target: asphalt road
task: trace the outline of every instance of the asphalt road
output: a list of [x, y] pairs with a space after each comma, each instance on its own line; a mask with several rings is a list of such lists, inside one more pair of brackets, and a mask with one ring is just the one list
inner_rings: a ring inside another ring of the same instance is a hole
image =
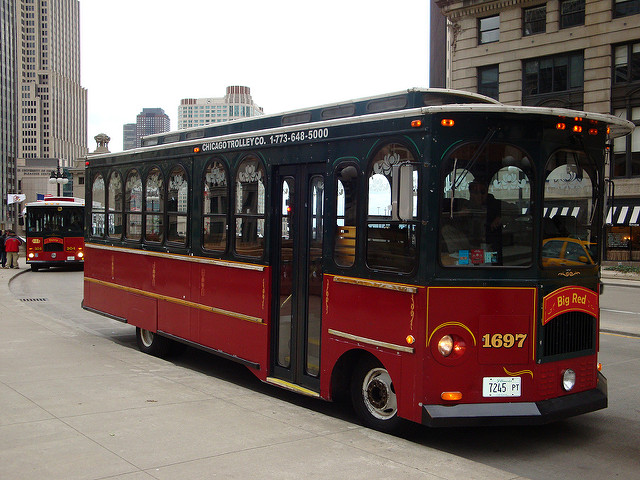
[[[640, 343], [640, 336], [634, 334], [640, 322], [640, 289], [621, 286], [607, 286], [601, 298], [602, 317], [612, 333], [602, 332], [600, 339], [600, 360], [604, 365], [603, 372], [608, 379], [609, 405], [607, 409], [549, 425], [537, 427], [426, 429], [418, 426], [409, 430], [402, 436], [407, 440], [453, 454], [528, 478], [544, 480], [559, 479], [601, 480], [614, 478], [625, 479], [640, 479]], [[136, 348], [133, 327], [108, 320], [80, 309], [82, 294], [82, 272], [75, 272], [50, 270], [20, 275], [11, 284], [12, 293], [32, 306], [88, 332], [110, 338], [128, 348]], [[260, 383], [243, 367], [188, 348], [174, 363], [218, 377], [287, 402], [291, 402], [322, 414], [357, 422], [354, 414], [344, 405], [331, 404], [275, 390]]]

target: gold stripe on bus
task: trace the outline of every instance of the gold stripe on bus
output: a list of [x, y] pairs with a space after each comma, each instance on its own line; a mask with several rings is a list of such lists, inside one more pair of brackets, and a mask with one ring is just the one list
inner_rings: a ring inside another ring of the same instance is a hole
[[258, 271], [264, 271], [265, 266], [261, 265], [239, 262], [201, 257], [190, 255], [172, 254], [163, 252], [159, 252], [106, 245], [87, 243], [85, 247], [110, 251], [120, 251], [120, 252], [146, 256], [158, 257], [168, 259], [172, 259], [203, 264], [209, 264], [226, 267], [240, 269]]
[[369, 280], [357, 278], [338, 276], [334, 276], [334, 282], [348, 284], [371, 287], [391, 290], [406, 293], [410, 293], [414, 294], [418, 292], [418, 288], [414, 286]]
[[306, 388], [277, 378], [271, 377], [267, 377], [266, 380], [267, 383], [273, 384], [286, 389], [292, 391], [303, 394], [309, 396], [319, 398], [320, 394], [316, 392]]
[[328, 333], [335, 336], [346, 339], [355, 341], [366, 344], [389, 349], [401, 352], [410, 353], [415, 353], [413, 348], [380, 341], [347, 333], [339, 331], [332, 329], [328, 329]]
[[258, 324], [264, 324], [263, 319], [240, 313], [226, 310], [186, 300], [154, 293], [131, 287], [121, 285], [96, 279], [85, 277], [85, 281], [117, 289], [151, 298], [198, 309], [222, 315]]

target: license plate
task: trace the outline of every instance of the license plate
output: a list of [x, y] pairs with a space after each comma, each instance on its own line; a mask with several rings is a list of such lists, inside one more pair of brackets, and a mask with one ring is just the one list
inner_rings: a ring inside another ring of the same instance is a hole
[[483, 397], [517, 397], [521, 396], [521, 377], [483, 377]]
[[68, 256], [67, 259], [68, 261], [72, 261], [76, 259], [75, 258], [74, 256]]

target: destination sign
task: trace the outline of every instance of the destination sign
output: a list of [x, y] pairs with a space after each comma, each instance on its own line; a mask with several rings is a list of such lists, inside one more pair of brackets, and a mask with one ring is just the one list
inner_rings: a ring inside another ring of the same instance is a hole
[[242, 148], [250, 148], [274, 145], [279, 145], [321, 140], [325, 139], [329, 137], [329, 128], [316, 128], [310, 129], [266, 135], [262, 135], [209, 142], [202, 144], [201, 152], [207, 152], [224, 150]]

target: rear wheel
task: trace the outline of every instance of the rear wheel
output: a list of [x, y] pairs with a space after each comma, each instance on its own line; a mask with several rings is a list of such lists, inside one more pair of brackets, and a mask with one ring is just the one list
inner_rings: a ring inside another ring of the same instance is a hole
[[139, 349], [145, 353], [159, 357], [164, 357], [169, 354], [171, 343], [167, 338], [160, 336], [156, 333], [137, 327], [136, 328], [136, 338]]
[[364, 358], [358, 364], [354, 370], [351, 382], [351, 395], [354, 409], [366, 426], [380, 431], [391, 432], [399, 428], [401, 421], [397, 414], [397, 399], [394, 385], [389, 373], [378, 361], [372, 358]]

